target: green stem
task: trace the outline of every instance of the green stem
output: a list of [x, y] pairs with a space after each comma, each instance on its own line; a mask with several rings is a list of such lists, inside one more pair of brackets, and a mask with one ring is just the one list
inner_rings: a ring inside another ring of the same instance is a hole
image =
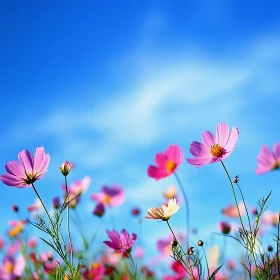
[[189, 246], [189, 229], [190, 231], [189, 224], [189, 204], [187, 196], [185, 190], [184, 192], [184, 188], [180, 179], [176, 172], [174, 172], [174, 175], [178, 183], [184, 198], [186, 207], [186, 216], [187, 230], [186, 234], [187, 250]]
[[34, 190], [42, 205], [44, 209], [44, 210], [46, 213], [51, 224], [53, 228], [54, 231], [55, 227], [51, 218], [49, 215], [49, 214], [39, 194], [36, 189], [34, 184], [33, 183], [31, 184]]
[[178, 244], [180, 247], [180, 248], [182, 251], [187, 261], [188, 265], [188, 267], [191, 273], [189, 273], [182, 264], [183, 263], [180, 263], [181, 265], [187, 272], [192, 278], [194, 280], [195, 280], [194, 276], [193, 275], [193, 270], [188, 257], [184, 251], [182, 247], [178, 241], [178, 240], [175, 235], [170, 225], [168, 220], [166, 221], [169, 228], [172, 234], [174, 239], [177, 240]]
[[204, 247], [202, 246], [203, 251], [206, 263], [207, 267], [208, 274], [208, 278], [210, 278], [210, 272], [207, 258]]
[[258, 272], [258, 268], [255, 253], [252, 247], [252, 250], [250, 245], [251, 241], [249, 239], [248, 233], [247, 230], [246, 230], [242, 220], [238, 204], [236, 195], [232, 181], [230, 176], [222, 160], [221, 163], [227, 175], [228, 179], [229, 179], [233, 194], [235, 202], [237, 208], [240, 221], [243, 231], [247, 240], [247, 242], [250, 248], [250, 250], [253, 256], [254, 261], [256, 268], [257, 274]]
[[69, 205], [69, 195], [70, 193], [68, 191], [67, 181], [66, 176], [64, 176], [65, 180], [66, 191], [67, 199], [67, 226], [68, 236], [70, 247], [70, 260], [72, 267], [73, 265], [73, 249], [71, 237], [70, 230], [70, 222]]

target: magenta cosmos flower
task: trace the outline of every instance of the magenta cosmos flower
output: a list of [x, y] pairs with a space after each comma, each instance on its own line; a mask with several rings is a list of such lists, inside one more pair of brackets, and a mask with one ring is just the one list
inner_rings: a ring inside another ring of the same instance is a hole
[[137, 237], [138, 236], [134, 233], [133, 233], [130, 235], [124, 228], [120, 233], [120, 235], [117, 231], [113, 230], [112, 231], [108, 230], [106, 232], [111, 241], [103, 241], [103, 242], [118, 253], [122, 253], [129, 252], [131, 249]]
[[278, 168], [280, 167], [280, 143], [275, 143], [273, 147], [273, 152], [269, 150], [269, 148], [268, 147], [264, 145], [262, 146], [259, 154], [258, 155], [257, 160], [258, 166], [256, 170], [257, 174], [262, 174]]
[[174, 173], [182, 162], [184, 154], [180, 147], [176, 145], [169, 145], [165, 152], [164, 153], [160, 152], [156, 154], [155, 159], [156, 166], [152, 165], [149, 166], [147, 171], [148, 175], [156, 180], [158, 180], [166, 177]]
[[234, 148], [236, 144], [238, 138], [239, 132], [236, 127], [232, 127], [232, 129], [230, 132], [227, 123], [219, 123], [216, 128], [216, 138], [212, 133], [207, 131], [202, 134], [202, 143], [197, 142], [195, 141], [191, 143], [190, 148], [191, 154], [196, 158], [188, 158], [187, 162], [198, 167], [210, 163], [214, 163], [222, 160], [226, 158], [230, 155]]
[[18, 155], [18, 162], [13, 160], [8, 162], [5, 166], [5, 168], [8, 173], [4, 174], [0, 176], [0, 180], [6, 185], [15, 187], [19, 188], [23, 188], [28, 186], [32, 184], [36, 181], [42, 178], [47, 171], [48, 166], [50, 161], [50, 155], [45, 153], [44, 147], [40, 147], [35, 149], [34, 155], [34, 159], [29, 151], [25, 150], [21, 151]]

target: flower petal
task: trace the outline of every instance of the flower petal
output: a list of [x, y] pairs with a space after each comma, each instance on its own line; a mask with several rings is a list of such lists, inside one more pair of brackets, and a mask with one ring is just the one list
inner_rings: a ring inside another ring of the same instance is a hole
[[33, 172], [33, 160], [31, 155], [29, 151], [27, 150], [22, 150], [18, 155], [19, 162], [23, 165], [24, 169], [27, 174], [32, 174]]
[[12, 160], [13, 161], [9, 161], [5, 166], [6, 171], [11, 174], [21, 178], [26, 178], [26, 174], [25, 173], [24, 168], [19, 162]]
[[166, 170], [167, 169], [159, 168], [158, 168], [154, 166], [150, 165], [148, 168], [147, 172], [148, 176], [154, 178], [155, 180], [159, 180], [160, 179], [168, 176], [168, 174]]
[[276, 160], [279, 165], [280, 163], [280, 143], [275, 143], [273, 147], [274, 155]]
[[202, 143], [207, 146], [210, 147], [214, 144], [215, 144], [215, 138], [211, 132], [207, 131], [205, 131], [202, 135]]
[[168, 160], [165, 155], [161, 152], [160, 152], [156, 154], [155, 158], [155, 162], [157, 166], [161, 168], [162, 167], [166, 168], [165, 167], [166, 163]]
[[212, 157], [207, 157], [209, 158], [205, 157], [206, 158], [200, 157], [196, 157], [198, 158], [188, 158], [186, 159], [188, 163], [197, 166], [195, 167], [199, 167], [206, 164], [211, 162]]
[[224, 147], [226, 150], [227, 151], [232, 151], [234, 148], [236, 144], [239, 134], [239, 132], [237, 128], [233, 126], [229, 136], [228, 141]]
[[168, 160], [175, 162], [177, 165], [181, 163], [182, 162], [183, 152], [178, 145], [169, 145], [166, 151], [165, 150], [165, 154]]
[[27, 187], [26, 183], [20, 178], [11, 174], [2, 174], [4, 175], [0, 176], [0, 180], [5, 184], [9, 186], [17, 187], [20, 188]]
[[229, 129], [227, 124], [225, 123], [221, 123], [217, 125], [216, 130], [216, 144], [218, 144], [222, 147], [224, 147], [228, 141], [229, 139]]
[[196, 141], [193, 141], [190, 146], [190, 151], [193, 156], [198, 157], [209, 157], [210, 155], [210, 149], [206, 146]]

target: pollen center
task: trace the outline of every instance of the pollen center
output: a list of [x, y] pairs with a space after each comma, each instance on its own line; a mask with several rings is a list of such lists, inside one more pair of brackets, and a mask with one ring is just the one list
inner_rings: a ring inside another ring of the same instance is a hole
[[10, 274], [11, 273], [12, 273], [14, 269], [14, 265], [13, 264], [9, 262], [9, 263], [6, 264], [5, 267], [6, 272]]
[[224, 153], [224, 149], [218, 144], [215, 144], [211, 146], [210, 152], [212, 156], [217, 157], [221, 157]]
[[177, 166], [177, 164], [176, 163], [172, 161], [168, 161], [166, 164], [166, 166], [168, 173], [170, 173], [174, 171], [174, 170]]
[[105, 195], [103, 199], [103, 203], [105, 204], [109, 204], [111, 200], [111, 196], [107, 195]]

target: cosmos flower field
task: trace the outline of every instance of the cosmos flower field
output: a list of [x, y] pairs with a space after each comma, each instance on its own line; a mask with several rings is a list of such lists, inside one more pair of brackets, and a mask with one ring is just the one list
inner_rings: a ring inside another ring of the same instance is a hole
[[[146, 256], [147, 248], [139, 245], [138, 241], [150, 233], [129, 231], [124, 223], [121, 230], [100, 227], [98, 230], [106, 233], [106, 238], [100, 242], [95, 235], [91, 236], [84, 229], [83, 220], [76, 210], [83, 204], [83, 196], [90, 195], [93, 204], [92, 214], [102, 220], [107, 214], [108, 210], [121, 209], [126, 199], [125, 189], [120, 185], [103, 186], [91, 194], [87, 192], [92, 179], [88, 176], [72, 182], [68, 180], [69, 174], [75, 172], [75, 166], [69, 158], [57, 168], [64, 181], [62, 188], [64, 195], [53, 198], [52, 205], [47, 205], [40, 193], [40, 188], [36, 186], [37, 181], [42, 180], [47, 172], [52, 155], [42, 147], [36, 147], [34, 153], [27, 150], [19, 151], [17, 160], [2, 163], [2, 174], [0, 179], [5, 187], [22, 188], [32, 188], [36, 202], [28, 207], [29, 216], [24, 218], [21, 212], [21, 205], [11, 205], [11, 210], [14, 214], [14, 220], [6, 221], [9, 225], [5, 235], [0, 237], [1, 262], [0, 267], [0, 280], [33, 279], [98, 279], [153, 279], [176, 280], [190, 279], [194, 280], [203, 279], [233, 280], [238, 279], [280, 279], [279, 238], [280, 229], [279, 222], [280, 213], [268, 210], [271, 192], [260, 198], [254, 208], [248, 205], [242, 191], [242, 181], [237, 174], [230, 174], [227, 164], [238, 143], [239, 131], [234, 125], [231, 129], [226, 123], [218, 123], [215, 133], [210, 132], [213, 128], [202, 133], [201, 140], [196, 140], [190, 143], [189, 151], [185, 151], [176, 144], [170, 144], [166, 149], [151, 156], [151, 163], [147, 168], [147, 176], [152, 180], [160, 181], [172, 175], [178, 184], [167, 188], [162, 197], [165, 201], [160, 205], [151, 205], [147, 210], [137, 207], [131, 208], [131, 214], [135, 219], [152, 227], [157, 222], [163, 223], [171, 234], [167, 236], [158, 231], [157, 252], [153, 252], [153, 256]], [[218, 221], [221, 240], [234, 239], [235, 247], [242, 252], [241, 257], [225, 255], [226, 241], [222, 247], [212, 245], [207, 247], [206, 240], [201, 240], [192, 230], [189, 217], [192, 212], [189, 203], [188, 192], [177, 172], [181, 166], [187, 164], [199, 169], [210, 163], [221, 169], [228, 180], [228, 187], [232, 194], [232, 199], [222, 211], [227, 220]], [[280, 162], [280, 143], [275, 142], [272, 148], [262, 144], [256, 158], [256, 176], [267, 176], [271, 172], [279, 172]], [[172, 227], [173, 216], [185, 210], [184, 230], [180, 233]], [[273, 238], [264, 244], [267, 227], [273, 232]], [[73, 240], [74, 229], [81, 241], [79, 246]], [[36, 228], [36, 237], [29, 235], [29, 228]], [[101, 248], [97, 253], [95, 247]]]

